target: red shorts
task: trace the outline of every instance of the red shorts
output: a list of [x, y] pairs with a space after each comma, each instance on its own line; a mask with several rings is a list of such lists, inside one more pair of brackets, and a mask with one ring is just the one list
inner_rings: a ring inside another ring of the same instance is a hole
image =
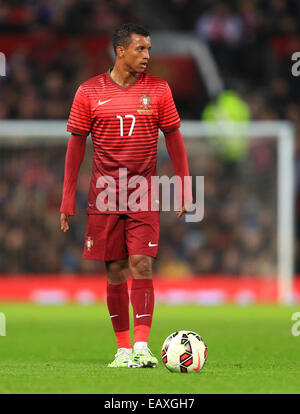
[[126, 259], [129, 255], [140, 254], [150, 256], [156, 258], [157, 254], [159, 238], [159, 212], [153, 212], [128, 213], [124, 214], [100, 214], [88, 215], [83, 257], [85, 259], [105, 261]]

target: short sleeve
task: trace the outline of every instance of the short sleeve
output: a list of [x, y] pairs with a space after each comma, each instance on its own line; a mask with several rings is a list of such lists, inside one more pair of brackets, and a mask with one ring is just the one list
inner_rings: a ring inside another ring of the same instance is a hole
[[69, 117], [67, 127], [67, 131], [80, 134], [85, 136], [89, 135], [91, 127], [91, 114], [89, 102], [87, 97], [82, 89], [82, 86], [80, 86], [77, 91], [74, 98]]
[[159, 105], [159, 127], [163, 132], [167, 132], [173, 129], [180, 127], [180, 120], [173, 98], [172, 93], [169, 86], [166, 81], [166, 87], [163, 95], [161, 98]]

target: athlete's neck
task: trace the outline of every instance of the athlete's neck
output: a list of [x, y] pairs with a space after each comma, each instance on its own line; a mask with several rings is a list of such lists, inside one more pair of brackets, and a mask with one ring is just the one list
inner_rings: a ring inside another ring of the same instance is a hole
[[118, 84], [121, 86], [126, 87], [128, 86], [137, 78], [138, 74], [137, 72], [131, 72], [130, 70], [119, 67], [121, 66], [117, 64], [116, 63], [110, 72], [110, 74], [111, 78]]

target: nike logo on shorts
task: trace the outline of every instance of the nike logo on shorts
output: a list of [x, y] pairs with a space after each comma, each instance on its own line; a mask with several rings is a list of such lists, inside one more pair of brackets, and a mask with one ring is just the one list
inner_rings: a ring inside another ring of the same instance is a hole
[[154, 247], [159, 245], [157, 244], [152, 244], [150, 241], [148, 244], [149, 247]]
[[120, 315], [111, 315], [110, 318], [113, 318], [118, 316]]

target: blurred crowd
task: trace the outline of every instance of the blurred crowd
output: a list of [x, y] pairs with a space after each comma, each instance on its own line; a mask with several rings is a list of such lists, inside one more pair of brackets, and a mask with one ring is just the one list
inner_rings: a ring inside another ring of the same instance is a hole
[[166, 0], [162, 2], [158, 0], [29, 0], [0, 0], [0, 30], [5, 33], [10, 32], [31, 33], [43, 27], [48, 26], [56, 32], [65, 33], [110, 33], [115, 27], [124, 22], [132, 21], [144, 24], [153, 29], [176, 29], [190, 31], [196, 28], [211, 39], [223, 39], [229, 42], [234, 42], [246, 37], [250, 38], [256, 35], [259, 31], [263, 30], [265, 34], [294, 33], [298, 31], [297, 22], [300, 10], [300, 6], [298, 0], [225, 0]]
[[[198, 1], [190, 0], [146, 0], [142, 1], [134, 0], [0, 0], [0, 47], [5, 48], [5, 35], [19, 35], [9, 56], [6, 78], [0, 81], [0, 118], [46, 118], [59, 119], [66, 118], [77, 86], [89, 77], [95, 74], [95, 67], [90, 67], [87, 55], [80, 45], [80, 35], [101, 35], [110, 37], [115, 27], [124, 22], [131, 21], [143, 24], [151, 30], [168, 30], [187, 31], [206, 41], [212, 51], [225, 86], [236, 90], [252, 103], [254, 118], [272, 119], [279, 117], [298, 121], [299, 106], [298, 93], [298, 79], [291, 76], [291, 55], [299, 43], [300, 2], [296, 0], [233, 0], [229, 1], [205, 0]], [[98, 62], [96, 70], [100, 72], [105, 71], [112, 62], [112, 57], [106, 49], [101, 53], [95, 53], [95, 58]], [[33, 43], [30, 49], [24, 47], [24, 36], [30, 36], [40, 40]], [[181, 116], [197, 117], [201, 114], [188, 112], [180, 102]], [[67, 35], [71, 40], [64, 44], [63, 40]]]
[[[86, 64], [86, 56], [78, 42], [82, 34], [110, 36], [115, 27], [124, 22], [132, 21], [145, 25], [151, 30], [173, 30], [190, 32], [207, 43], [211, 50], [226, 88], [236, 90], [248, 105], [254, 120], [269, 120], [286, 119], [292, 121], [296, 128], [296, 151], [295, 155], [297, 228], [296, 269], [300, 273], [300, 179], [300, 111], [299, 78], [291, 75], [291, 54], [300, 48], [300, 2], [296, 0], [238, 0], [226, 1], [160, 0], [0, 0], [0, 42], [5, 42], [5, 35], [37, 36], [43, 41], [33, 44], [32, 48], [16, 47], [10, 55], [7, 64], [7, 76], [0, 78], [0, 119], [66, 119], [77, 85], [94, 74]], [[205, 220], [197, 225], [170, 222], [172, 215], [163, 214], [160, 249], [160, 259], [156, 264], [156, 270], [165, 274], [207, 273], [254, 274], [270, 275], [275, 272], [276, 254], [275, 164], [273, 146], [264, 143], [250, 148], [247, 160], [230, 161], [208, 151], [209, 144], [203, 141], [205, 157], [190, 157], [191, 173], [205, 176]], [[85, 224], [86, 193], [89, 182], [89, 166], [83, 168], [78, 187], [78, 210], [69, 233], [63, 236], [58, 230], [57, 217], [63, 177], [65, 147], [61, 145], [46, 150], [41, 148], [16, 151], [0, 149], [0, 272], [97, 272], [103, 270], [103, 264], [83, 261], [81, 255]], [[106, 70], [112, 60], [107, 51], [99, 59], [100, 69]], [[62, 47], [57, 47], [57, 35], [72, 37], [72, 41]], [[258, 189], [258, 195], [249, 200], [246, 193], [249, 186]], [[171, 172], [169, 160], [162, 159], [161, 169]], [[192, 116], [183, 106], [179, 108], [183, 119]], [[191, 114], [196, 119], [202, 118], [200, 114]]]
[[[227, 160], [211, 146], [211, 141], [204, 140], [190, 141], [186, 142], [195, 197], [196, 175], [205, 177], [205, 203], [204, 220], [198, 223], [186, 223], [184, 219], [178, 220], [174, 211], [161, 213], [161, 233], [159, 245], [159, 259], [155, 263], [155, 272], [166, 277], [181, 277], [192, 274], [208, 274], [225, 273], [233, 275], [257, 275], [270, 276], [274, 275], [276, 262], [276, 186], [274, 179], [276, 164], [274, 141], [260, 141], [251, 146], [246, 157], [235, 162]], [[90, 273], [105, 272], [103, 263], [84, 260], [81, 258], [85, 231], [87, 198], [91, 171], [92, 149], [89, 145], [81, 170], [78, 184], [75, 216], [70, 218], [70, 230], [64, 234], [59, 229], [59, 209], [64, 168], [65, 144], [34, 148], [24, 148], [17, 151], [9, 148], [1, 149], [0, 164], [0, 208], [1, 212], [0, 229], [0, 272], [11, 273], [76, 273]], [[158, 175], [173, 175], [172, 164], [164, 152], [159, 151]]]

